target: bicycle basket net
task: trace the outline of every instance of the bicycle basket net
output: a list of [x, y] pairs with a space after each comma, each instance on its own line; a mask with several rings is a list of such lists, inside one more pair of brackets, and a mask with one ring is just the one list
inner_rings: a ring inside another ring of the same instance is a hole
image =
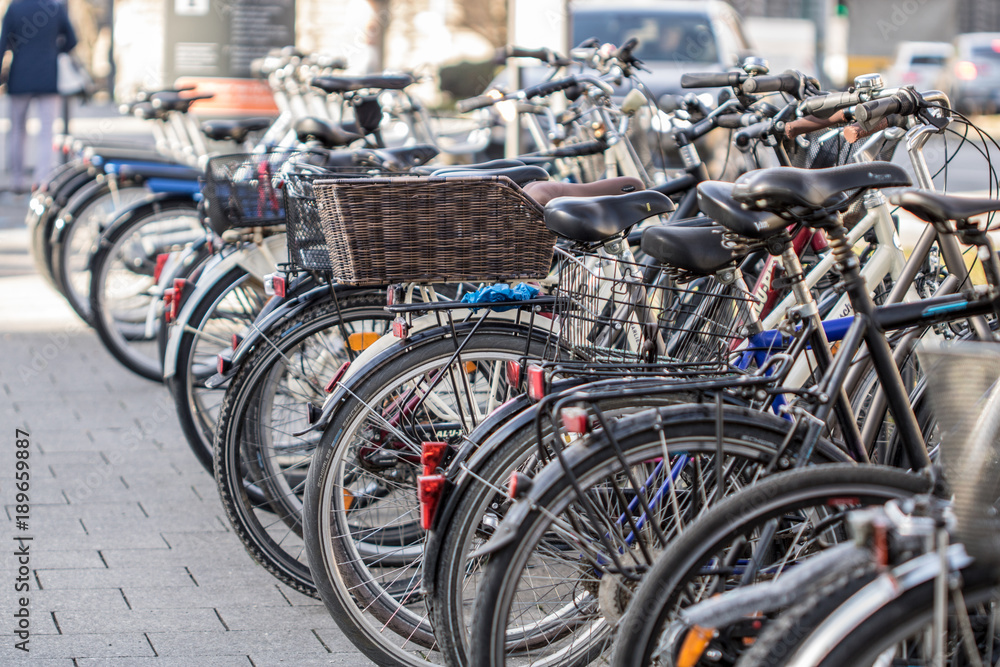
[[[751, 295], [732, 284], [727, 284], [711, 276], [695, 277], [682, 284], [664, 272], [604, 255], [572, 255], [557, 248], [560, 267], [556, 309], [561, 342], [577, 356], [589, 362], [622, 365], [641, 363], [684, 364], [704, 364], [727, 367], [734, 348], [752, 317], [754, 300]], [[643, 273], [656, 275], [651, 279]]]
[[997, 504], [1000, 499], [1000, 350], [995, 343], [963, 342], [957, 344], [929, 343], [922, 346], [918, 353], [920, 362], [926, 372], [930, 399], [939, 432], [940, 446], [940, 459], [944, 466], [946, 480], [954, 494], [954, 508], [956, 519], [956, 538], [963, 543], [970, 554], [978, 558], [988, 558], [1000, 566], [1000, 521], [997, 517]]

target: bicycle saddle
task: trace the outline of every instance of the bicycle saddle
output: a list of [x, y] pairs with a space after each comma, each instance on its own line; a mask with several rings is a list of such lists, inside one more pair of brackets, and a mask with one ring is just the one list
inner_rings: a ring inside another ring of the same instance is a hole
[[521, 187], [532, 181], [548, 179], [548, 174], [543, 168], [532, 166], [517, 166], [497, 169], [482, 169], [467, 171], [446, 171], [442, 173], [434, 172], [431, 176], [448, 178], [494, 176], [505, 176]]
[[543, 206], [553, 199], [560, 197], [589, 197], [615, 195], [644, 190], [644, 186], [639, 179], [631, 177], [616, 177], [588, 183], [569, 183], [557, 181], [540, 181], [528, 184], [524, 189], [527, 194], [538, 203]]
[[426, 144], [419, 144], [414, 146], [378, 149], [365, 149], [358, 151], [356, 160], [359, 164], [375, 166], [393, 171], [405, 171], [415, 166], [422, 165], [437, 156], [439, 152], [434, 146]]
[[206, 100], [214, 98], [215, 94], [209, 93], [182, 97], [180, 93], [172, 92], [155, 93], [150, 97], [153, 107], [163, 112], [175, 111], [184, 113], [188, 111], [192, 103], [201, 100]]
[[732, 195], [735, 199], [753, 209], [775, 213], [787, 213], [796, 208], [804, 208], [810, 210], [838, 207], [846, 202], [845, 192], [860, 189], [905, 186], [911, 185], [910, 179], [900, 166], [884, 162], [872, 162], [812, 170], [781, 167], [754, 171], [744, 174], [735, 181]]
[[461, 172], [475, 170], [484, 170], [523, 166], [526, 164], [519, 159], [497, 159], [489, 161], [464, 165], [451, 165], [443, 167], [427, 167], [420, 171], [426, 170], [427, 175], [433, 174], [438, 175], [445, 175], [449, 172]]
[[311, 85], [329, 94], [366, 89], [385, 89], [398, 90], [406, 87], [414, 82], [413, 77], [407, 74], [384, 74], [380, 75], [344, 76], [329, 76], [312, 78]]
[[664, 195], [651, 189], [632, 193], [594, 197], [560, 197], [549, 202], [544, 208], [544, 220], [548, 229], [559, 236], [578, 242], [595, 243], [609, 240], [647, 218], [674, 210], [674, 204]]
[[250, 132], [265, 130], [273, 123], [273, 119], [260, 117], [234, 120], [215, 120], [206, 122], [201, 125], [202, 132], [210, 139], [218, 141], [231, 140], [241, 143], [245, 141]]
[[1000, 211], [1000, 200], [987, 198], [937, 194], [926, 190], [908, 190], [893, 195], [890, 199], [892, 203], [901, 207], [925, 221], [938, 224], [944, 224], [952, 220], [964, 220], [982, 214], [995, 211]]
[[742, 257], [744, 253], [722, 246], [724, 228], [716, 225], [698, 227], [672, 225], [668, 224], [650, 227], [644, 230], [641, 241], [641, 249], [660, 263], [697, 275], [712, 275]]
[[765, 239], [787, 228], [789, 222], [771, 213], [744, 210], [733, 198], [734, 183], [707, 181], [697, 185], [697, 196], [699, 207], [702, 213], [708, 216], [727, 229], [741, 236], [754, 239]]
[[294, 128], [298, 141], [305, 142], [315, 140], [327, 147], [332, 147], [348, 145], [354, 141], [361, 138], [361, 135], [348, 131], [338, 125], [317, 117], [304, 117], [295, 122]]
[[131, 114], [140, 119], [145, 120], [151, 119], [159, 116], [158, 110], [154, 108], [151, 102], [140, 102], [131, 106], [130, 111]]

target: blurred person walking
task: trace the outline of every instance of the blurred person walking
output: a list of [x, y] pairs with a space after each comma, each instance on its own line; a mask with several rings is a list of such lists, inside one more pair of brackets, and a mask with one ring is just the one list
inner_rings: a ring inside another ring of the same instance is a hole
[[57, 65], [58, 55], [72, 50], [77, 43], [76, 35], [69, 20], [66, 5], [56, 0], [13, 0], [4, 15], [0, 32], [0, 59], [6, 56], [8, 50], [13, 52], [7, 79], [7, 92], [10, 98], [11, 120], [8, 167], [11, 177], [11, 185], [15, 192], [25, 192], [24, 160], [27, 117], [31, 100], [36, 100], [36, 114], [42, 126], [36, 138], [36, 152], [32, 188], [37, 188], [52, 167], [52, 127], [59, 105]]

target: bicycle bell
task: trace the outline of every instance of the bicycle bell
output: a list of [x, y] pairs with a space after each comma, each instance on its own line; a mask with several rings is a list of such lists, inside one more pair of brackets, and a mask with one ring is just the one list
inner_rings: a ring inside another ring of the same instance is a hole
[[870, 73], [857, 76], [854, 81], [855, 90], [860, 93], [865, 92], [872, 93], [885, 87], [880, 73]]
[[758, 57], [750, 56], [743, 61], [742, 68], [745, 72], [752, 76], [767, 74], [769, 71], [769, 64], [766, 59]]

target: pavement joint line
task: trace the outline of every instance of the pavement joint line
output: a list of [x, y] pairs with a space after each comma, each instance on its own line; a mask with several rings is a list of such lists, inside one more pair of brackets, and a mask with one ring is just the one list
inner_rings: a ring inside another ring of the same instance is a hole
[[332, 654], [333, 652], [320, 636], [315, 628], [310, 631], [316, 638], [327, 652], [328, 653]]

